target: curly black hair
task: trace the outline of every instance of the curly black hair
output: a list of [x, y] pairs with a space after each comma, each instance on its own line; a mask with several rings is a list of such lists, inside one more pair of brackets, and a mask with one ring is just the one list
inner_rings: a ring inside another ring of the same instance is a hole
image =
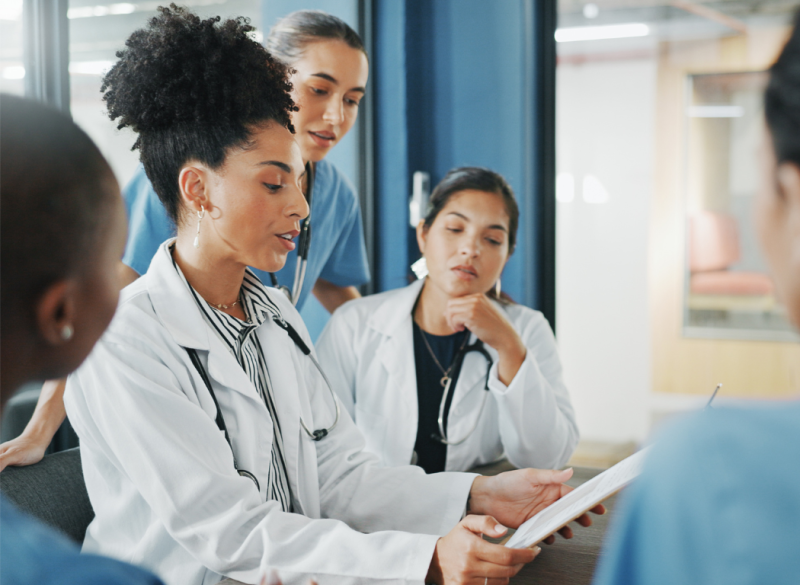
[[139, 136], [132, 149], [138, 149], [147, 175], [172, 220], [178, 224], [181, 208], [178, 180], [180, 169], [188, 160], [196, 160], [214, 169], [221, 167], [230, 148], [247, 145], [256, 126], [272, 120], [294, 132], [290, 119], [291, 112], [298, 110], [290, 96], [289, 70], [249, 35], [254, 29], [245, 17], [222, 21], [219, 17], [203, 20], [184, 8], [173, 5], [158, 8], [160, 14], [150, 20], [145, 28], [135, 31], [126, 42], [127, 48], [117, 53], [119, 60], [104, 77], [101, 89], [111, 120], [119, 119], [118, 128], [131, 127]]

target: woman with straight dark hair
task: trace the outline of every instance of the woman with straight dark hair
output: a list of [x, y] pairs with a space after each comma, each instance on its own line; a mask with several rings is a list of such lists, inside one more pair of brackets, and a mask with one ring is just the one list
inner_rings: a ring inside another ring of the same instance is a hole
[[248, 267], [274, 272], [282, 267], [309, 210], [302, 189], [306, 169], [290, 116], [294, 109], [287, 68], [249, 37], [252, 29], [245, 20], [202, 19], [173, 5], [132, 35], [102, 85], [112, 118], [136, 131], [143, 164], [177, 223], [177, 237], [161, 244], [146, 274], [123, 291], [116, 317], [86, 363], [68, 380], [64, 404], [80, 439], [84, 476], [95, 516], [86, 533], [84, 549], [142, 562], [172, 585], [212, 584], [226, 577], [252, 584], [265, 565], [275, 569], [289, 582], [317, 575], [327, 584], [360, 581], [425, 581], [440, 583], [503, 584], [539, 551], [511, 549], [484, 541], [480, 534], [499, 536], [506, 531], [499, 523], [516, 526], [569, 491], [562, 483], [571, 473], [527, 469], [490, 478], [460, 473], [427, 475], [415, 467], [383, 468], [363, 447], [363, 437], [341, 407], [317, 362], [309, 336], [296, 309], [280, 291], [265, 287]]
[[542, 314], [502, 297], [500, 275], [515, 247], [520, 213], [511, 188], [501, 175], [483, 168], [467, 167], [449, 171], [432, 193], [428, 215], [418, 224], [417, 237], [428, 275], [409, 286], [348, 303], [335, 313], [317, 343], [322, 363], [342, 401], [365, 436], [368, 449], [378, 455], [385, 466], [417, 464], [428, 472], [467, 470], [506, 456], [517, 467], [559, 468], [566, 463], [578, 442], [578, 432], [552, 331]]
[[[800, 404], [795, 400], [782, 404], [766, 403], [747, 408], [712, 408], [687, 416], [663, 432], [652, 447], [640, 478], [627, 490], [603, 550], [595, 584], [648, 585], [686, 583], [755, 585], [794, 585], [800, 581], [800, 451]], [[798, 12], [791, 36], [771, 70], [764, 103], [766, 124], [761, 147], [761, 184], [756, 198], [755, 221], [760, 242], [781, 299], [794, 326], [800, 328], [800, 16]]]

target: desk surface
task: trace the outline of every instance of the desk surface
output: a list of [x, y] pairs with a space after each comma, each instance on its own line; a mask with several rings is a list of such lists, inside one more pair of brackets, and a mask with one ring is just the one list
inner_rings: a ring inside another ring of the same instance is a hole
[[[553, 545], [542, 545], [542, 551], [534, 561], [523, 568], [517, 576], [511, 579], [511, 585], [590, 585], [603, 538], [616, 500], [615, 496], [604, 502], [608, 512], [602, 516], [592, 515], [593, 525], [586, 529], [573, 523], [574, 538], [567, 540], [559, 536]], [[567, 483], [575, 488], [604, 470], [583, 467], [575, 467], [573, 476]], [[484, 475], [494, 475], [514, 468], [505, 462], [473, 470]]]

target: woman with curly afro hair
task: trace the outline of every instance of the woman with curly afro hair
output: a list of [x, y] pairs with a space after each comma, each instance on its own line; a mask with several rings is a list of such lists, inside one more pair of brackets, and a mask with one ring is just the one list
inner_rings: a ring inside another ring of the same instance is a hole
[[[303, 159], [311, 164], [313, 175], [313, 232], [303, 286], [295, 296], [295, 304], [300, 311], [311, 291], [330, 313], [343, 303], [359, 296], [356, 286], [370, 281], [358, 197], [350, 182], [338, 168], [324, 159], [330, 149], [342, 139], [354, 125], [367, 82], [369, 65], [363, 44], [357, 33], [341, 19], [321, 11], [301, 10], [287, 15], [274, 25], [266, 42], [269, 52], [283, 64], [291, 67], [292, 98], [299, 107], [290, 113]], [[128, 240], [120, 267], [122, 285], [128, 284], [146, 272], [160, 244], [175, 235], [175, 190], [161, 190], [158, 196], [153, 186], [158, 182], [175, 183], [168, 171], [165, 178], [152, 163], [147, 170], [140, 164], [133, 178], [123, 191], [129, 219]], [[40, 460], [64, 418], [63, 398], [64, 380], [45, 382], [35, 413], [21, 436], [0, 446], [0, 471], [7, 465], [28, 465]], [[254, 267], [254, 272], [263, 283], [271, 283], [273, 278], [293, 290], [297, 264], [297, 253], [293, 250], [287, 257], [284, 268], [271, 275]], [[184, 75], [192, 75], [192, 69], [183, 70], [179, 64], [184, 60], [202, 64], [205, 48], [199, 46], [189, 48], [180, 58], [170, 82], [175, 83]], [[246, 79], [249, 63], [239, 62], [223, 74], [244, 73]]]
[[247, 266], [271, 272], [282, 268], [308, 209], [302, 190], [304, 163], [289, 117], [294, 110], [286, 68], [249, 37], [252, 28], [243, 20], [203, 19], [172, 5], [130, 37], [103, 86], [111, 117], [138, 133], [137, 149], [158, 193], [177, 225], [177, 237], [161, 244], [145, 275], [123, 291], [114, 321], [83, 366], [68, 379], [64, 405], [80, 438], [84, 476], [95, 516], [86, 533], [84, 549], [145, 565], [171, 585], [217, 583], [223, 576], [253, 584], [266, 567], [275, 568], [287, 582], [324, 574], [324, 583], [378, 580], [503, 583], [536, 555], [536, 551], [510, 549], [481, 540], [480, 533], [501, 536], [505, 525], [515, 526], [571, 489], [562, 484], [569, 472], [525, 470], [488, 478], [462, 473], [425, 474], [419, 466], [383, 467], [365, 450], [361, 433], [340, 406], [316, 364], [309, 336], [296, 309], [280, 291], [266, 288]]

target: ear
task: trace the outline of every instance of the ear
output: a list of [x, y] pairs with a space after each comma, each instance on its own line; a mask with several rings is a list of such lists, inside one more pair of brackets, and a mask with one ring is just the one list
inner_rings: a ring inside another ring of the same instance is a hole
[[796, 164], [789, 162], [783, 162], [778, 165], [775, 175], [776, 183], [776, 188], [785, 205], [787, 226], [794, 232], [794, 236], [800, 238], [800, 169]]
[[780, 194], [784, 197], [791, 203], [800, 202], [800, 169], [795, 163], [789, 162], [783, 162], [778, 165], [776, 173], [777, 185]]
[[200, 212], [201, 208], [209, 209], [208, 188], [209, 175], [207, 170], [198, 165], [189, 165], [182, 168], [179, 174], [178, 182], [181, 199], [183, 203], [188, 209]]
[[47, 288], [40, 298], [35, 308], [35, 315], [38, 332], [47, 344], [58, 346], [68, 343], [73, 334], [66, 335], [66, 332], [74, 332], [76, 307], [75, 296], [78, 287], [73, 280], [68, 279], [59, 281]]
[[423, 256], [425, 254], [425, 250], [428, 230], [425, 226], [425, 220], [421, 219], [418, 223], [416, 229], [416, 236], [420, 252]]

